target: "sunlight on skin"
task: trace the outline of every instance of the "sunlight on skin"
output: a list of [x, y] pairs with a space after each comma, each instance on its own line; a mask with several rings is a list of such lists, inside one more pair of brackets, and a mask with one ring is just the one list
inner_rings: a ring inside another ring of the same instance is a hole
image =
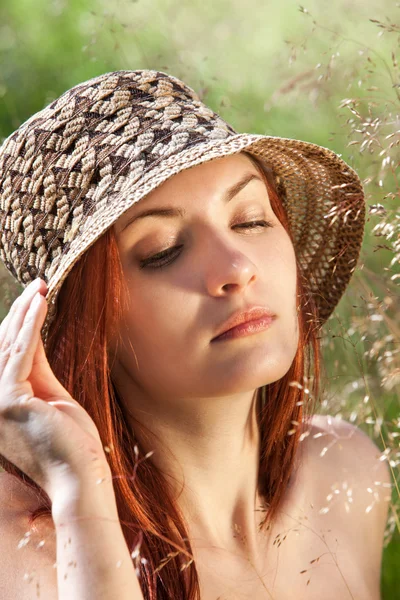
[[[253, 399], [256, 388], [279, 379], [288, 371], [297, 350], [298, 336], [296, 305], [296, 270], [294, 249], [287, 233], [272, 211], [264, 181], [253, 180], [227, 204], [221, 200], [228, 187], [246, 173], [260, 173], [247, 156], [239, 154], [201, 164], [176, 174], [119, 218], [116, 229], [121, 257], [130, 295], [131, 307], [121, 330], [122, 341], [113, 371], [113, 378], [123, 398], [135, 398], [129, 404], [129, 411], [158, 437], [148, 449], [154, 450], [153, 461], [176, 481], [177, 493], [185, 480], [185, 485], [179, 501], [196, 537], [208, 539], [210, 543], [231, 544], [231, 527], [237, 516], [255, 552], [257, 532], [253, 511], [257, 492], [258, 438]], [[218, 328], [235, 310], [254, 304], [265, 306], [277, 316], [271, 328], [257, 334], [221, 343], [210, 343]], [[125, 224], [143, 211], [160, 206], [186, 209], [185, 217], [148, 217], [123, 229]], [[140, 269], [140, 261], [170, 248], [182, 246], [171, 263], [161, 269], [152, 268]], [[246, 229], [236, 226], [262, 219], [270, 221], [274, 227]], [[132, 422], [136, 437], [141, 441], [141, 428]], [[163, 443], [169, 452], [163, 451]]]
[[[360, 442], [355, 429], [317, 416], [314, 421], [315, 432], [305, 431], [299, 440], [307, 447], [306, 457], [316, 469], [302, 469], [300, 480], [267, 537], [260, 529], [264, 508], [257, 489], [258, 451], [259, 437], [255, 419], [254, 395], [256, 388], [279, 379], [289, 370], [298, 345], [295, 256], [289, 237], [273, 213], [264, 183], [254, 180], [226, 205], [220, 202], [226, 188], [246, 173], [259, 173], [247, 156], [235, 155], [196, 166], [171, 178], [119, 219], [115, 228], [130, 297], [130, 308], [121, 331], [121, 342], [112, 375], [122, 398], [127, 399], [135, 436], [144, 446], [150, 443], [137, 425], [148, 426], [154, 435], [147, 454], [176, 484], [180, 507], [187, 521], [193, 546], [196, 565], [206, 573], [214, 568], [210, 557], [216, 555], [214, 578], [226, 597], [235, 598], [241, 582], [275, 599], [274, 585], [287, 587], [288, 576], [282, 564], [293, 564], [293, 584], [299, 586], [295, 576], [304, 576], [304, 588], [311, 585], [317, 568], [333, 564], [351, 599], [354, 582], [343, 569], [345, 561], [336, 557], [343, 547], [345, 553], [351, 549], [338, 524], [354, 510], [357, 519], [360, 511], [372, 515], [381, 498], [377, 491], [382, 462], [371, 467], [370, 453], [359, 465], [370, 477], [367, 486], [345, 459]], [[263, 332], [227, 342], [211, 343], [218, 327], [233, 311], [251, 304], [265, 305], [278, 316], [272, 326]], [[186, 208], [185, 219], [145, 217], [139, 225], [124, 226], [145, 209], [163, 206]], [[183, 250], [164, 268], [139, 268], [143, 259], [182, 244]], [[30, 545], [41, 551], [46, 547], [47, 536], [24, 534], [17, 545], [21, 552]], [[263, 219], [274, 223], [272, 228], [241, 230], [236, 225]], [[26, 572], [25, 582], [41, 587], [34, 572]], [[236, 567], [232, 588], [229, 583], [233, 563]], [[132, 558], [140, 558], [140, 547], [133, 551]], [[51, 554], [55, 540], [47, 543]]]
[[[287, 563], [287, 555], [280, 556], [282, 552], [289, 543], [288, 551], [298, 575], [304, 577], [304, 589], [309, 588], [318, 574], [318, 569], [324, 566], [336, 569], [347, 590], [349, 598], [358, 598], [353, 593], [354, 585], [343, 571], [342, 547], [346, 540], [339, 537], [335, 531], [335, 523], [338, 519], [337, 514], [323, 526], [324, 519], [329, 519], [331, 515], [326, 515], [315, 522], [311, 515], [317, 512], [321, 515], [320, 504], [309, 504], [310, 509], [307, 515], [300, 504], [292, 506], [289, 502], [288, 511], [282, 510], [283, 526], [275, 528], [268, 549], [267, 573], [255, 563], [249, 554], [243, 557], [247, 562], [247, 568], [241, 566], [243, 573], [241, 579], [244, 586], [258, 581], [267, 598], [278, 600], [282, 596], [274, 594], [274, 582], [278, 574], [278, 566]], [[319, 416], [314, 420], [317, 425], [312, 434], [303, 439], [316, 440], [319, 445], [318, 450], [310, 459], [314, 462], [327, 459], [332, 455], [331, 459], [336, 462], [341, 453], [341, 446], [347, 453], [360, 445], [360, 434], [366, 444], [371, 444], [371, 440], [349, 424], [335, 419], [328, 425], [326, 420]], [[368, 510], [368, 497], [371, 488], [366, 489], [355, 477], [351, 486], [344, 479], [340, 482], [345, 494], [344, 504], [354, 504], [353, 497], [356, 504], [356, 509], [359, 513], [362, 506], [370, 513], [368, 517], [373, 519], [374, 509]], [[49, 557], [54, 551], [55, 533], [49, 528], [44, 536], [42, 531], [27, 532], [22, 536], [18, 545], [23, 560], [25, 548], [30, 545], [43, 552], [48, 547]], [[313, 480], [319, 489], [319, 498], [324, 497], [325, 489], [340, 490], [338, 482], [331, 485], [332, 471], [328, 462], [325, 476]], [[224, 590], [223, 599], [244, 598], [240, 594], [240, 583], [229, 584], [229, 573], [221, 577]], [[302, 553], [302, 537], [309, 535], [314, 552], [297, 564], [304, 566], [296, 567], [295, 556]], [[375, 481], [374, 475], [377, 470], [382, 469], [382, 463], [379, 459], [379, 450], [377, 449], [376, 464], [371, 466], [370, 480], [378, 488], [385, 489], [392, 486], [388, 481]], [[27, 584], [40, 590], [40, 581], [34, 569], [25, 573], [24, 578]], [[246, 534], [242, 532], [240, 525], [233, 524], [233, 537], [240, 538], [242, 547], [247, 548]], [[341, 494], [335, 493], [335, 502], [330, 503], [332, 511], [339, 505]], [[323, 452], [326, 447], [326, 439], [333, 436], [335, 444], [330, 444], [330, 450]], [[381, 500], [388, 502], [387, 496], [378, 498], [374, 492], [377, 508]], [[213, 548], [210, 552], [219, 552], [216, 557], [221, 557], [222, 548]], [[220, 559], [214, 563], [219, 566], [216, 572], [220, 571], [222, 563]], [[270, 580], [272, 575], [271, 587], [265, 582]], [[315, 539], [321, 542], [317, 549]], [[346, 494], [350, 488], [352, 493]], [[346, 548], [344, 556], [347, 560]], [[190, 559], [186, 565], [192, 564]], [[320, 428], [325, 423], [325, 429]]]

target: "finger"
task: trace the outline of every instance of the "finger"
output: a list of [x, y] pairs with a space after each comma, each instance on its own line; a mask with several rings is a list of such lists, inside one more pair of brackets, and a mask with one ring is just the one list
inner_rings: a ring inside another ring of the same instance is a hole
[[3, 320], [0, 327], [0, 378], [1, 378], [6, 364], [8, 360], [10, 351], [10, 342], [7, 336], [7, 332], [9, 331], [9, 327], [10, 323], [14, 317], [20, 302], [20, 296], [14, 302], [5, 318]]
[[40, 279], [36, 279], [28, 285], [19, 297], [14, 302], [9, 312], [3, 321], [0, 328], [0, 376], [1, 378], [5, 366], [8, 360], [11, 347], [22, 325], [26, 312], [33, 297], [36, 291], [46, 289], [47, 287], [44, 281]]
[[29, 284], [18, 297], [14, 300], [8, 313], [1, 323], [0, 330], [0, 346], [2, 345], [5, 339], [9, 325], [12, 320], [19, 310], [21, 305], [25, 303], [27, 299], [31, 299], [38, 289], [39, 289], [41, 280], [37, 279]]
[[19, 297], [12, 312], [12, 317], [9, 321], [4, 341], [5, 346], [12, 345], [18, 334], [21, 327], [27, 311], [34, 295], [35, 295], [40, 286], [40, 280], [36, 280], [28, 285]]
[[17, 385], [26, 381], [31, 373], [33, 358], [35, 354], [46, 312], [47, 304], [42, 295], [38, 292], [29, 306], [28, 310], [24, 311], [24, 317], [18, 333], [14, 341], [11, 346], [9, 358], [4, 368], [2, 382], [5, 386], [9, 383]]
[[2, 345], [6, 335], [7, 330], [9, 323], [13, 316], [14, 315], [19, 303], [21, 295], [14, 300], [14, 301], [11, 306], [9, 311], [2, 321], [0, 327], [0, 346]]

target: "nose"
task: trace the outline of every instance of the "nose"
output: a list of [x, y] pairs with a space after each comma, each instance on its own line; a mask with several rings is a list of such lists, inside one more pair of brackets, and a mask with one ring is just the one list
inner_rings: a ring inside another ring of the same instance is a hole
[[217, 296], [223, 296], [229, 293], [238, 293], [242, 292], [250, 285], [255, 282], [257, 275], [257, 270], [255, 265], [251, 259], [232, 245], [219, 240], [212, 244], [209, 244], [204, 269], [205, 284], [210, 295]]

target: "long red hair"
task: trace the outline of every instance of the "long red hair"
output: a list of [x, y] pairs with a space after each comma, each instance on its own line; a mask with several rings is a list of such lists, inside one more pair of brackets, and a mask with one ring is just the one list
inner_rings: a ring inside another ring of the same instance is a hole
[[[117, 332], [127, 298], [124, 278], [114, 231], [112, 226], [94, 243], [74, 266], [61, 288], [57, 301], [57, 315], [49, 330], [47, 352], [49, 363], [60, 382], [91, 416], [99, 431], [114, 478], [114, 487], [121, 524], [129, 551], [138, 550], [133, 558], [145, 600], [200, 600], [200, 592], [198, 576], [184, 519], [172, 495], [168, 482], [150, 459], [145, 457], [129, 426], [124, 406], [111, 379], [109, 341]], [[268, 528], [279, 510], [291, 477], [297, 467], [298, 450], [302, 428], [312, 416], [319, 395], [320, 353], [316, 308], [297, 263], [297, 295], [299, 334], [298, 349], [289, 371], [280, 380], [257, 389], [256, 408], [261, 440], [259, 463], [259, 491], [265, 500], [267, 511], [262, 527]], [[46, 493], [13, 464], [0, 455], [0, 465], [24, 484], [36, 490], [42, 503], [30, 516], [30, 527], [39, 518], [51, 516], [51, 502]], [[269, 168], [253, 156], [244, 152], [255, 164], [264, 178], [273, 211], [292, 239], [286, 214]]]

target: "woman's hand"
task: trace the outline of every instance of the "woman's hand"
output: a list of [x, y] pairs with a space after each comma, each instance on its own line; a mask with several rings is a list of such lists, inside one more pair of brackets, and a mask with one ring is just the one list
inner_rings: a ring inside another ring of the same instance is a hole
[[62, 499], [68, 489], [74, 490], [73, 484], [91, 483], [110, 474], [109, 468], [97, 427], [89, 415], [71, 396], [55, 376], [48, 362], [41, 337], [41, 331], [47, 310], [47, 304], [44, 295], [47, 290], [46, 283], [40, 278], [30, 284], [16, 300], [0, 326], [0, 453], [44, 489], [54, 504], [55, 498]]
[[[54, 375], [47, 360], [41, 338], [41, 330], [48, 306], [43, 296], [47, 292], [44, 280], [37, 280], [29, 285], [13, 305], [0, 326], [0, 454], [13, 463], [46, 491], [52, 502], [52, 513], [57, 537], [57, 591], [48, 590], [47, 598], [52, 594], [60, 599], [115, 598], [122, 600], [144, 600], [129, 549], [126, 543], [119, 518], [111, 477], [111, 473], [97, 428], [88, 414], [70, 395]], [[98, 481], [104, 485], [95, 486]]]

